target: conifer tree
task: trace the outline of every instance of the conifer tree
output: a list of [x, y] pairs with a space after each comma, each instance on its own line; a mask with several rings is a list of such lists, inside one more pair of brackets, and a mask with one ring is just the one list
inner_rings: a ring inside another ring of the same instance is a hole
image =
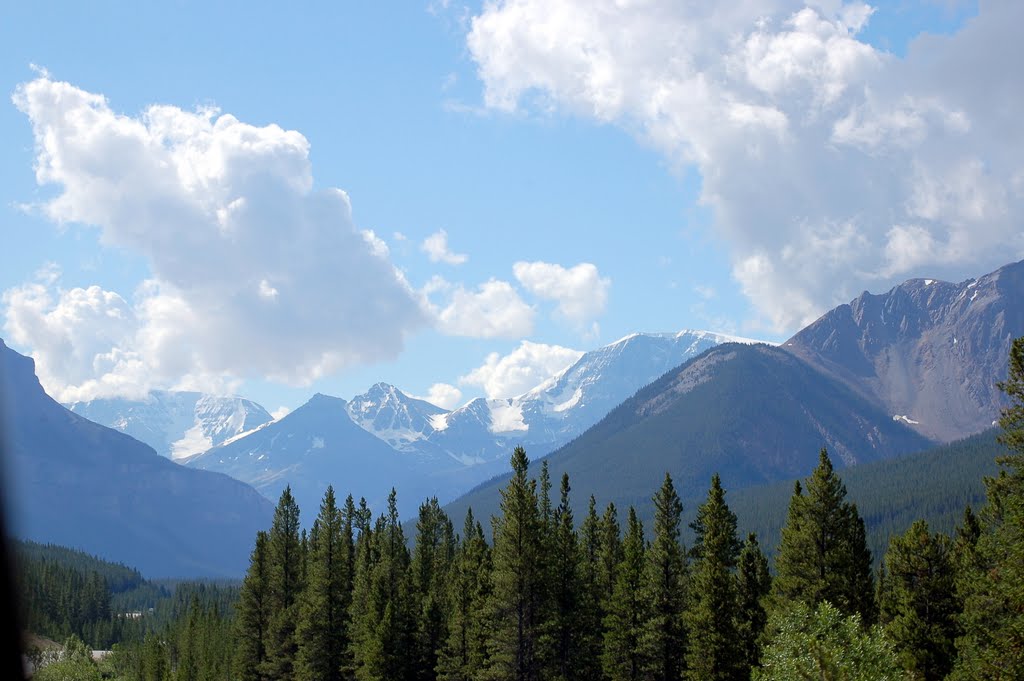
[[929, 681], [944, 679], [951, 669], [955, 658], [954, 642], [956, 634], [957, 601], [955, 597], [952, 541], [943, 534], [931, 534], [926, 521], [918, 520], [902, 536], [892, 537], [885, 561], [886, 571], [885, 584], [880, 590], [879, 608], [885, 630], [894, 644], [901, 664], [914, 678]]
[[581, 607], [579, 549], [572, 511], [569, 502], [570, 487], [568, 474], [563, 474], [560, 486], [560, 503], [553, 515], [553, 535], [551, 559], [551, 613], [546, 633], [550, 640], [551, 654], [545, 679], [565, 681], [588, 678], [582, 675], [584, 662], [582, 646]]
[[448, 598], [449, 607], [448, 638], [443, 648], [438, 665], [438, 678], [448, 681], [468, 681], [481, 677], [488, 666], [486, 607], [491, 593], [491, 557], [481, 524], [474, 519], [472, 510], [468, 508], [460, 543], [449, 579]]
[[311, 533], [307, 569], [307, 580], [300, 601], [297, 635], [299, 643], [296, 664], [296, 678], [303, 681], [341, 681], [348, 641], [349, 624], [347, 607], [349, 598], [346, 592], [350, 583], [348, 547], [345, 543], [342, 513], [337, 507], [333, 487], [328, 485]]
[[581, 526], [579, 537], [579, 556], [578, 561], [579, 571], [577, 592], [578, 602], [576, 615], [580, 639], [579, 644], [579, 679], [599, 679], [601, 675], [600, 656], [603, 645], [603, 626], [602, 621], [605, 613], [601, 612], [602, 597], [598, 576], [602, 551], [602, 530], [601, 521], [596, 511], [596, 501], [593, 495], [589, 499], [587, 516]]
[[266, 658], [261, 667], [261, 674], [270, 681], [292, 678], [297, 646], [295, 631], [298, 614], [298, 599], [301, 591], [302, 547], [300, 536], [299, 509], [291, 493], [290, 486], [284, 490], [277, 505], [267, 541], [268, 567], [267, 593], [269, 606], [268, 634], [266, 638]]
[[771, 591], [771, 578], [768, 567], [768, 562], [759, 545], [756, 534], [750, 533], [739, 555], [737, 571], [738, 610], [737, 615], [737, 631], [742, 648], [743, 668], [750, 669], [760, 664], [760, 641], [769, 617], [763, 604]]
[[737, 592], [735, 578], [733, 574], [740, 548], [736, 535], [736, 517], [725, 502], [725, 492], [716, 473], [712, 478], [707, 500], [698, 507], [696, 519], [692, 524], [696, 538], [692, 553], [694, 557], [690, 585], [690, 596], [685, 612], [685, 622], [689, 633], [686, 678], [696, 681], [738, 681], [749, 675], [749, 670], [743, 667], [743, 648], [737, 625]]
[[490, 657], [491, 672], [495, 678], [513, 681], [535, 681], [541, 678], [541, 658], [540, 639], [543, 616], [545, 577], [542, 561], [544, 527], [536, 490], [536, 482], [527, 479], [528, 459], [523, 447], [516, 447], [511, 460], [513, 475], [507, 486], [501, 491], [501, 515], [494, 518], [493, 587], [491, 608], [492, 626]]
[[790, 603], [801, 602], [813, 607], [822, 601], [829, 601], [844, 614], [859, 614], [866, 625], [874, 621], [874, 590], [870, 552], [867, 548], [863, 522], [854, 506], [845, 501], [846, 487], [835, 473], [826, 450], [821, 449], [818, 466], [806, 482], [806, 493], [798, 482], [792, 495], [776, 562], [777, 575], [773, 583], [773, 595], [777, 607], [783, 607]]
[[415, 666], [414, 644], [415, 626], [415, 602], [410, 571], [410, 559], [397, 509], [396, 493], [393, 488], [388, 499], [387, 513], [380, 516], [368, 538], [372, 545], [365, 564], [360, 561], [356, 570], [362, 568], [364, 572], [357, 581], [353, 604], [352, 632], [352, 649], [355, 677], [361, 681], [381, 681], [413, 679]]
[[642, 597], [648, 608], [643, 641], [647, 677], [655, 681], [675, 681], [684, 673], [687, 645], [684, 614], [686, 604], [686, 556], [680, 540], [681, 515], [683, 508], [670, 476], [667, 472], [663, 484], [653, 498], [655, 510], [652, 542], [644, 557], [646, 561]]
[[[255, 681], [262, 679], [261, 670], [266, 661], [266, 641], [268, 634], [270, 617], [269, 584], [269, 562], [267, 546], [268, 539], [266, 531], [258, 531], [256, 541], [250, 560], [250, 565], [240, 590], [238, 604], [236, 608], [236, 653], [234, 659], [234, 676], [241, 681]], [[145, 650], [147, 655], [153, 646], [148, 635]]]
[[630, 506], [628, 514], [627, 531], [622, 544], [622, 560], [616, 571], [616, 579], [612, 596], [608, 603], [608, 612], [604, 624], [604, 648], [602, 656], [602, 665], [605, 677], [611, 681], [636, 681], [647, 678], [645, 673], [646, 661], [642, 648], [643, 641], [646, 631], [648, 609], [643, 592], [645, 579], [646, 551], [643, 529], [634, 508]]
[[1010, 401], [999, 422], [1003, 431], [999, 439], [1009, 452], [996, 460], [1002, 467], [997, 476], [986, 479], [987, 503], [981, 513], [977, 543], [962, 562], [957, 584], [958, 593], [963, 600], [963, 611], [960, 618], [963, 634], [957, 641], [958, 657], [953, 679], [1024, 679], [1024, 336], [1013, 341], [1009, 355], [1008, 379], [998, 385]]
[[418, 678], [431, 681], [436, 678], [436, 669], [441, 649], [447, 638], [447, 584], [455, 550], [455, 540], [451, 522], [434, 497], [420, 505], [412, 565], [413, 584], [418, 604], [417, 650], [416, 648]]
[[608, 614], [611, 595], [616, 585], [618, 567], [623, 559], [623, 542], [616, 507], [611, 501], [606, 508], [601, 520], [601, 534], [600, 555], [597, 569], [598, 595], [598, 605], [602, 620]]

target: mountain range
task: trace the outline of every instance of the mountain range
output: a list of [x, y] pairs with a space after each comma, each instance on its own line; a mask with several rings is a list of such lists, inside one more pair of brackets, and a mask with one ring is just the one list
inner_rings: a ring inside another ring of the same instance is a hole
[[14, 536], [39, 542], [62, 544], [135, 566], [150, 577], [236, 577], [244, 573], [256, 531], [268, 527], [274, 510], [270, 502], [247, 485], [225, 475], [186, 468], [158, 455], [152, 448], [127, 435], [92, 422], [66, 409], [46, 395], [35, 375], [33, 360], [16, 353], [0, 340], [0, 395], [3, 399], [3, 459], [7, 486], [3, 497]]

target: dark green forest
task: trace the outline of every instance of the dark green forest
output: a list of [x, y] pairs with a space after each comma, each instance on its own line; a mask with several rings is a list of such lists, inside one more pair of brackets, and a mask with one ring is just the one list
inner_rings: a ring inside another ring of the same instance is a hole
[[[379, 516], [350, 496], [340, 503], [328, 487], [310, 531], [301, 530], [300, 511], [288, 488], [280, 498], [271, 527], [256, 536], [248, 572], [238, 592], [214, 586], [179, 585], [157, 601], [152, 620], [121, 639], [104, 669], [111, 677], [149, 681], [206, 679], [275, 680], [573, 680], [1024, 679], [1024, 338], [1011, 349], [1009, 379], [1000, 386], [1011, 400], [999, 424], [1000, 458], [938, 485], [926, 505], [913, 509], [899, 502], [901, 489], [886, 482], [885, 466], [865, 473], [853, 495], [823, 448], [812, 475], [775, 492], [775, 502], [748, 499], [736, 505], [716, 474], [689, 517], [669, 475], [652, 495], [654, 514], [646, 526], [634, 508], [602, 507], [591, 497], [583, 517], [574, 517], [569, 476], [552, 481], [546, 461], [536, 471], [520, 447], [511, 454], [512, 476], [502, 491], [500, 510], [487, 522], [468, 512], [457, 528], [434, 498], [423, 503], [411, 538], [399, 520], [395, 492]], [[122, 573], [63, 565], [82, 576], [81, 595], [69, 596], [96, 621], [118, 616], [100, 596]], [[883, 514], [891, 537], [883, 551], [871, 548], [866, 522], [871, 513]], [[967, 462], [992, 449], [991, 434], [952, 446]], [[38, 582], [60, 592], [55, 568], [41, 559]], [[741, 507], [766, 533], [742, 532], [737, 511]], [[917, 473], [922, 482], [936, 474], [924, 458]], [[97, 628], [74, 631], [77, 620], [66, 625], [76, 636], [100, 636]], [[766, 510], [787, 501], [778, 521]], [[64, 627], [49, 614], [37, 621]], [[933, 523], [907, 514], [925, 511]], [[961, 483], [968, 473], [977, 475], [977, 483]], [[775, 546], [770, 561], [763, 544]]]

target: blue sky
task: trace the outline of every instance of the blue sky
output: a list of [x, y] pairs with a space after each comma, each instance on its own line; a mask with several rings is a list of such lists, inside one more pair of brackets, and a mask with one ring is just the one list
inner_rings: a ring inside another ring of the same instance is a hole
[[[44, 80], [106, 97], [109, 113], [139, 120], [148, 106], [169, 105], [189, 114], [210, 106], [258, 129], [272, 124], [305, 137], [313, 194], [340, 187], [352, 201], [350, 231], [370, 230], [387, 245], [386, 264], [401, 273], [399, 288], [362, 254], [335, 274], [328, 256], [314, 257], [297, 296], [339, 318], [305, 331], [303, 315], [252, 319], [249, 310], [207, 305], [224, 281], [177, 295], [183, 281], [206, 278], [219, 262], [245, 273], [232, 251], [191, 254], [170, 218], [152, 228], [89, 195], [89, 173], [116, 174], [143, 204], [150, 188], [119, 160], [117, 146], [88, 148], [73, 138], [61, 152], [82, 162], [74, 168], [60, 157], [51, 182], [36, 182], [37, 136], [57, 99], [40, 89], [0, 108], [0, 122], [9, 150], [0, 163], [0, 205], [5, 246], [0, 256], [5, 341], [37, 357], [46, 386], [67, 399], [173, 385], [227, 386], [268, 406], [298, 407], [314, 390], [349, 398], [380, 379], [422, 396], [437, 382], [456, 387], [462, 401], [479, 394], [499, 395], [527, 384], [469, 372], [512, 354], [526, 340], [542, 345], [507, 360], [526, 380], [570, 356], [563, 349], [587, 350], [633, 332], [701, 328], [779, 341], [833, 304], [912, 276], [963, 277], [980, 274], [1021, 247], [1015, 168], [982, 129], [1021, 133], [1009, 117], [989, 120], [966, 104], [972, 82], [998, 77], [998, 50], [977, 48], [983, 34], [1020, 11], [1008, 2], [983, 4], [913, 0], [879, 3], [872, 13], [857, 3], [766, 0], [745, 15], [670, 18], [712, 36], [698, 46], [658, 44], [657, 24], [642, 16], [591, 13], [586, 2], [562, 1], [562, 19], [540, 16], [556, 3], [320, 3], [300, 12], [245, 3], [79, 4], [25, 3], [0, 9], [0, 81], [12, 96], [22, 83]], [[141, 305], [172, 300], [187, 308], [197, 335], [227, 319], [218, 339], [154, 343], [165, 330], [142, 318]], [[363, 315], [352, 283], [373, 281], [385, 277], [374, 305], [398, 304], [394, 328], [368, 332], [352, 319]], [[114, 338], [105, 325], [75, 319], [75, 302], [133, 311], [133, 321]], [[269, 197], [257, 221], [259, 234], [278, 232], [252, 252], [270, 254], [288, 244], [289, 213], [277, 224]], [[515, 304], [467, 312], [459, 308], [459, 290], [469, 304], [487, 281], [500, 282]], [[714, 126], [716, 100], [774, 132]], [[981, 51], [961, 77], [938, 77], [929, 65], [971, 50]], [[293, 294], [271, 278], [259, 280], [266, 300], [280, 307]], [[422, 243], [444, 229], [450, 260], [431, 258]], [[100, 358], [131, 356], [134, 369], [97, 383], [110, 364]], [[683, 101], [695, 82], [713, 82], [707, 105]], [[913, 171], [921, 180], [898, 192], [876, 186]], [[982, 198], [972, 215], [956, 209], [958, 193]], [[976, 234], [982, 222], [992, 234], [966, 249], [957, 234]], [[545, 25], [584, 51], [564, 49], [544, 36]], [[68, 293], [90, 287], [119, 296], [82, 299]], [[139, 293], [143, 280], [158, 280], [161, 294]], [[425, 296], [431, 305], [416, 313], [406, 303]], [[505, 313], [497, 328], [476, 317]], [[673, 72], [674, 55], [697, 65]], [[45, 207], [62, 193], [67, 200], [56, 212]], [[81, 139], [90, 130], [65, 126]], [[799, 244], [825, 244], [805, 254]], [[809, 262], [828, 270], [810, 276]]]

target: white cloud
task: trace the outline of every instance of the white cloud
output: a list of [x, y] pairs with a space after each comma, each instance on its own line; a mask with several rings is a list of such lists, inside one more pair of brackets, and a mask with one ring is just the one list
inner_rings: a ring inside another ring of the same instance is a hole
[[460, 384], [477, 386], [483, 389], [488, 398], [497, 399], [517, 396], [528, 391], [569, 366], [581, 357], [583, 352], [561, 346], [536, 343], [523, 340], [515, 350], [504, 356], [494, 353], [489, 354], [483, 364], [459, 379]]
[[258, 376], [300, 384], [348, 366], [391, 358], [401, 351], [405, 335], [428, 322], [415, 294], [388, 260], [387, 246], [371, 232], [360, 232], [353, 224], [348, 196], [339, 189], [314, 190], [308, 142], [300, 133], [271, 125], [256, 127], [210, 108], [191, 113], [173, 106], [153, 105], [135, 117], [116, 114], [103, 97], [43, 76], [18, 87], [12, 100], [31, 122], [36, 144], [36, 179], [40, 185], [53, 185], [58, 194], [36, 208], [56, 222], [98, 226], [102, 242], [144, 256], [153, 277], [129, 298], [94, 287], [68, 290], [33, 283], [5, 292], [8, 332], [36, 355], [48, 388], [61, 395], [91, 396], [135, 391], [146, 383], [200, 385], [230, 377]]
[[429, 260], [434, 263], [441, 262], [452, 265], [460, 265], [466, 262], [469, 257], [465, 254], [458, 254], [451, 251], [447, 242], [447, 233], [443, 228], [427, 237], [423, 242], [421, 246], [422, 250], [427, 253]]
[[590, 263], [582, 263], [570, 268], [566, 268], [560, 265], [537, 261], [538, 262], [518, 262], [514, 264], [513, 271], [516, 278], [526, 290], [539, 298], [556, 301], [558, 315], [580, 328], [585, 327], [603, 313], [607, 302], [608, 291], [611, 283], [609, 279], [601, 277], [596, 266]]
[[427, 303], [436, 315], [436, 326], [441, 332], [449, 335], [479, 338], [519, 338], [532, 333], [535, 313], [534, 309], [524, 302], [512, 285], [504, 281], [492, 279], [479, 286], [475, 291], [467, 290], [460, 285], [454, 286], [435, 276], [424, 289], [425, 296], [437, 291], [448, 292], [448, 304], [440, 310]]
[[274, 420], [279, 420], [283, 418], [288, 415], [292, 410], [286, 406], [279, 406], [278, 408], [269, 413]]
[[431, 385], [426, 396], [422, 398], [430, 403], [447, 410], [452, 410], [461, 404], [462, 396], [462, 391], [455, 386], [445, 383], [436, 383]]
[[878, 290], [909, 276], [967, 277], [1024, 255], [1024, 195], [1016, 178], [1024, 177], [1023, 91], [1014, 65], [1024, 62], [1024, 45], [1014, 28], [1024, 23], [1024, 2], [990, 1], [953, 36], [919, 36], [903, 59], [876, 49], [858, 37], [875, 10], [860, 1], [747, 0], [729, 3], [686, 3], [673, 0], [498, 0], [486, 3], [472, 22], [466, 40], [484, 86], [484, 103], [492, 109], [580, 115], [621, 126], [660, 149], [673, 163], [695, 165], [701, 174], [701, 202], [713, 211], [715, 231], [730, 248], [734, 275], [764, 318], [760, 321], [778, 332], [794, 329], [867, 288]]

